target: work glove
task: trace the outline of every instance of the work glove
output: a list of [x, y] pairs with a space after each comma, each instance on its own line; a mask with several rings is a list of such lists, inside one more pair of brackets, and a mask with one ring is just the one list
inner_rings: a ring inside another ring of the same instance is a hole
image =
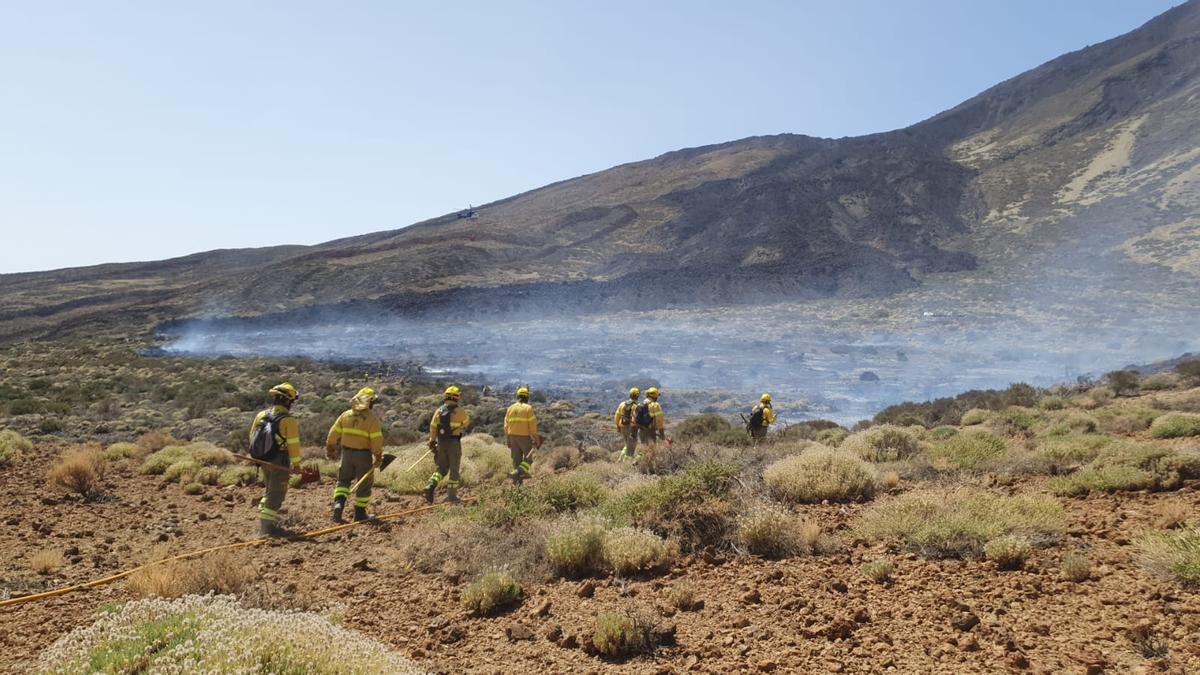
[[432, 439], [428, 441], [427, 446], [430, 450], [435, 450], [437, 446], [436, 441]]
[[326, 450], [326, 455], [327, 459], [332, 461], [337, 459], [337, 448], [327, 447]]

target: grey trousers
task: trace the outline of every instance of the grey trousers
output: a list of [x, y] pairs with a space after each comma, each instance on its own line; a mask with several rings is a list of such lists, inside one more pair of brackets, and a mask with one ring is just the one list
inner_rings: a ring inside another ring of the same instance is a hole
[[462, 451], [461, 440], [460, 436], [439, 436], [435, 453], [436, 472], [431, 477], [431, 481], [437, 483], [445, 477], [447, 488], [457, 488], [460, 484], [460, 467]]
[[[350, 486], [369, 473], [374, 462], [373, 454], [368, 450], [343, 448], [342, 453], [342, 458], [337, 486], [334, 491], [335, 501], [339, 498], [345, 500], [348, 496]], [[355, 494], [355, 506], [365, 507], [369, 504], [374, 481], [373, 474], [359, 486]]]

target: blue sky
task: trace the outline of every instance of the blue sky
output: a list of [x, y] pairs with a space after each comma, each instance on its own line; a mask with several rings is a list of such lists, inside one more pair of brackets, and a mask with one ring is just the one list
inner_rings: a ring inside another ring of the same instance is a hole
[[1125, 33], [1178, 2], [1151, 0], [1031, 0], [551, 2], [80, 2], [0, 0], [0, 273], [169, 257], [209, 249], [319, 242], [352, 234], [389, 229], [561, 180], [681, 148], [782, 131], [836, 137], [903, 128], [1058, 55]]

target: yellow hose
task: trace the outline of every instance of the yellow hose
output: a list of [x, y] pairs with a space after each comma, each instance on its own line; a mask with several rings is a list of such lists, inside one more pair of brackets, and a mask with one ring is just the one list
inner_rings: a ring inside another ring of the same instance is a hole
[[[278, 540], [270, 537], [242, 542], [238, 542], [210, 547], [150, 562], [116, 574], [87, 582], [44, 592], [14, 597], [0, 601], [0, 607], [6, 607], [44, 599], [111, 583], [153, 566], [198, 557], [207, 553], [224, 550], [232, 550], [254, 546]], [[379, 515], [372, 519], [352, 522], [329, 527], [300, 534], [298, 538], [315, 538], [357, 526], [377, 521], [394, 520], [421, 512], [444, 506], [444, 502], [389, 514]], [[476, 498], [464, 498], [461, 502], [470, 502]]]

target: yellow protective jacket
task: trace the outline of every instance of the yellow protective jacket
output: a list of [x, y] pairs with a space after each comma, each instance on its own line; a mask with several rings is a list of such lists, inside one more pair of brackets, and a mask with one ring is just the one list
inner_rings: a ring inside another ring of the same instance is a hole
[[448, 429], [449, 435], [461, 437], [470, 423], [469, 414], [459, 406], [449, 406], [444, 404], [435, 411], [430, 422], [430, 442], [436, 442], [442, 422], [443, 411], [449, 412]]
[[762, 427], [764, 428], [768, 427], [775, 422], [776, 419], [771, 406], [761, 403], [753, 409], [751, 415], [753, 416], [760, 408], [762, 411], [762, 418], [763, 422]]
[[336, 450], [339, 444], [344, 448], [362, 450], [369, 450], [376, 459], [381, 458], [384, 441], [384, 436], [379, 418], [370, 410], [352, 410], [343, 413], [329, 430], [326, 443], [327, 450]]
[[[280, 421], [277, 439], [281, 447], [286, 447], [290, 465], [294, 467], [299, 465], [301, 460], [300, 451], [300, 432], [298, 420], [294, 417], [289, 415]], [[248, 439], [253, 439], [254, 432], [263, 418], [268, 414], [288, 413], [288, 409], [281, 405], [275, 405], [270, 409], [259, 412], [252, 423], [248, 435]]]
[[665, 418], [663, 410], [660, 404], [656, 400], [651, 400], [648, 406], [649, 412], [652, 419], [652, 428], [656, 431], [665, 431]]
[[508, 436], [526, 436], [537, 439], [537, 419], [533, 408], [530, 404], [518, 401], [514, 403], [507, 409], [504, 422], [504, 433]]
[[636, 426], [636, 408], [639, 402], [635, 399], [629, 398], [621, 402], [616, 409], [614, 415], [614, 422], [618, 430], [629, 427]]

